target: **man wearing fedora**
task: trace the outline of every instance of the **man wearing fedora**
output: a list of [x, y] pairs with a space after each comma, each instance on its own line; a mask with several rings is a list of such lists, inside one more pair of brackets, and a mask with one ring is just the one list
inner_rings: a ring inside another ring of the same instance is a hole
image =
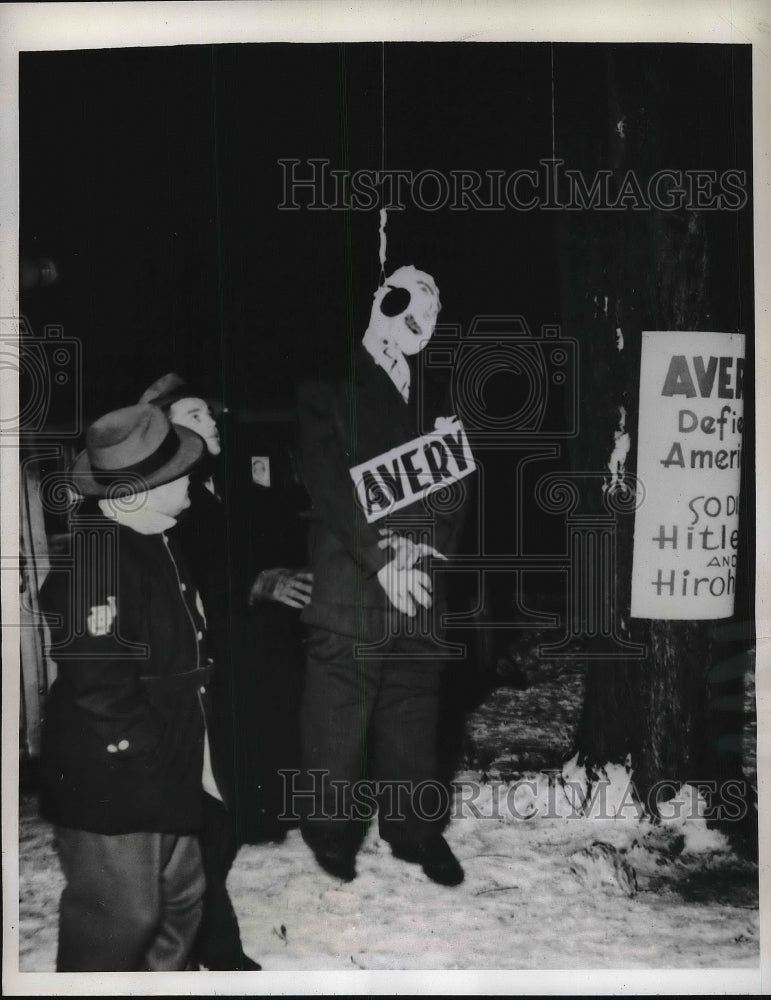
[[197, 833], [201, 820], [202, 789], [219, 796], [206, 738], [207, 683], [210, 667], [205, 644], [205, 618], [200, 597], [169, 532], [188, 503], [188, 473], [204, 454], [201, 436], [171, 424], [159, 408], [144, 403], [106, 414], [87, 430], [86, 448], [73, 465], [71, 482], [85, 500], [72, 518], [72, 565], [51, 572], [41, 592], [41, 603], [49, 618], [52, 656], [59, 671], [47, 699], [42, 742], [41, 804], [43, 815], [55, 824], [58, 854], [67, 883], [60, 901], [58, 972], [186, 970], [201, 917], [204, 882]]

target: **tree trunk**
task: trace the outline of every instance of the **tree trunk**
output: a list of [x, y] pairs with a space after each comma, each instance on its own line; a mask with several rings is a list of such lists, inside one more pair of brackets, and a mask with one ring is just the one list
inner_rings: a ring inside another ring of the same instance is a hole
[[[726, 213], [682, 210], [561, 211], [555, 220], [564, 332], [579, 339], [580, 432], [572, 447], [572, 466], [581, 486], [581, 510], [587, 514], [601, 514], [606, 499], [595, 473], [607, 470], [616, 432], [627, 431], [631, 441], [624, 474], [628, 483], [635, 472], [641, 340], [642, 330], [734, 330], [746, 334], [750, 372], [752, 339], [751, 286], [746, 277], [721, 270], [725, 260], [741, 260], [751, 272], [751, 234], [748, 223], [726, 218]], [[576, 749], [597, 765], [631, 756], [636, 789], [646, 802], [655, 783], [742, 778], [741, 761], [735, 741], [747, 645], [746, 633], [733, 647], [716, 641], [720, 623], [629, 618], [634, 515], [616, 513], [614, 597], [619, 637], [643, 646], [643, 656], [599, 661], [589, 655], [585, 702], [576, 737]], [[713, 167], [717, 157], [709, 139], [720, 143], [725, 167], [749, 165], [749, 133], [731, 136], [729, 130], [747, 119], [750, 98], [737, 110], [731, 88], [720, 85], [750, 74], [745, 60], [738, 71], [726, 51], [660, 54], [643, 47], [616, 46], [599, 53], [587, 48], [577, 59], [567, 56], [561, 76], [562, 48], [555, 51], [556, 155], [591, 178], [602, 167], [612, 170], [616, 185], [632, 169], [643, 184], [656, 170]], [[751, 578], [739, 567], [736, 622], [751, 618]], [[694, 89], [709, 106], [711, 134], [703, 135], [704, 121], [689, 114]], [[748, 475], [743, 474], [743, 553], [746, 558], [752, 527], [748, 515]], [[738, 650], [739, 660], [717, 684], [716, 673]], [[716, 705], [716, 696], [732, 699], [728, 712]], [[585, 85], [571, 91], [571, 78], [581, 75]], [[745, 400], [746, 425], [751, 425], [751, 398]], [[751, 441], [745, 440], [745, 455], [751, 454]]]

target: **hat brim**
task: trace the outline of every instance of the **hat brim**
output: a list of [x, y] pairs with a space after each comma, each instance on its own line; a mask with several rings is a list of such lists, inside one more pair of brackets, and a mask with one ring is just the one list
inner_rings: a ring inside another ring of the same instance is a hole
[[[193, 431], [178, 425], [173, 425], [181, 443], [170, 460], [152, 473], [142, 476], [128, 472], [118, 480], [108, 485], [95, 478], [88, 454], [85, 450], [77, 456], [70, 470], [69, 478], [76, 490], [85, 497], [105, 497], [113, 495], [118, 487], [123, 495], [135, 494], [164, 485], [187, 474], [198, 462], [206, 450], [204, 439]], [[115, 470], [116, 478], [121, 470]]]

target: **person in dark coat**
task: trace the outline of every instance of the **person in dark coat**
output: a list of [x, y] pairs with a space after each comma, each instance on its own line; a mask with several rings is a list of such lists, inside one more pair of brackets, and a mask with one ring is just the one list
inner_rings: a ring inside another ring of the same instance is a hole
[[[237, 916], [226, 888], [226, 879], [243, 841], [280, 835], [271, 814], [279, 812], [271, 798], [272, 787], [261, 733], [260, 676], [269, 666], [289, 673], [290, 663], [269, 662], [271, 636], [264, 635], [250, 608], [264, 604], [279, 608], [291, 618], [310, 598], [310, 575], [302, 569], [269, 567], [251, 551], [234, 523], [228, 524], [227, 510], [218, 489], [216, 460], [222, 450], [215, 414], [222, 412], [219, 404], [171, 372], [154, 382], [140, 398], [161, 407], [175, 426], [186, 427], [202, 436], [208, 453], [191, 479], [190, 504], [173, 532], [189, 562], [194, 579], [201, 591], [207, 616], [209, 644], [216, 662], [211, 684], [212, 712], [210, 730], [215, 757], [222, 765], [222, 798], [205, 795], [200, 841], [207, 883], [203, 916], [193, 955], [199, 964], [209, 970], [258, 970], [262, 967], [243, 950]], [[280, 528], [275, 519], [266, 529], [274, 533]], [[259, 556], [270, 556], [261, 544]]]
[[43, 816], [55, 824], [58, 853], [66, 881], [59, 906], [58, 972], [186, 970], [201, 917], [204, 882], [197, 832], [201, 822], [202, 788], [219, 795], [206, 737], [207, 686], [211, 665], [205, 643], [205, 622], [200, 597], [182, 556], [169, 533], [188, 501], [189, 473], [204, 451], [200, 436], [172, 425], [158, 408], [140, 404], [110, 413], [96, 421], [86, 433], [86, 449], [73, 464], [72, 483], [86, 499], [72, 518], [72, 565], [51, 571], [41, 591], [41, 606], [50, 618], [51, 654], [59, 671], [47, 698], [41, 749], [41, 807]]
[[[310, 627], [302, 715], [304, 785], [294, 790], [303, 835], [324, 870], [347, 881], [355, 877], [355, 856], [362, 832], [355, 820], [367, 817], [355, 802], [362, 778], [376, 778], [379, 831], [397, 857], [421, 864], [426, 874], [441, 884], [456, 885], [464, 873], [440, 832], [446, 809], [433, 802], [422, 809], [412, 793], [423, 783], [437, 784], [437, 721], [443, 661], [443, 641], [438, 621], [446, 605], [442, 575], [431, 573], [437, 562], [455, 552], [462, 518], [464, 485], [459, 479], [474, 467], [457, 422], [449, 415], [444, 386], [423, 382], [419, 399], [411, 360], [431, 338], [439, 308], [439, 295], [431, 276], [410, 266], [398, 269], [375, 294], [370, 324], [351, 368], [301, 386], [298, 395], [303, 474], [311, 499], [312, 600], [301, 616]], [[434, 433], [433, 441], [413, 450], [409, 443], [424, 433]], [[423, 495], [428, 483], [442, 492]], [[447, 440], [458, 453], [454, 465]]]

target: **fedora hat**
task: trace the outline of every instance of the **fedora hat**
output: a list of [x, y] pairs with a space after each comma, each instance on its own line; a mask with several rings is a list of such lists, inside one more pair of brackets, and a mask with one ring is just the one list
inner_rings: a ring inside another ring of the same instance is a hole
[[145, 391], [139, 399], [138, 403], [150, 403], [164, 410], [181, 399], [188, 398], [202, 399], [209, 407], [215, 417], [222, 415], [224, 409], [221, 402], [199, 391], [196, 387], [191, 385], [181, 376], [172, 372], [164, 375], [153, 382]]
[[70, 473], [73, 486], [84, 496], [102, 497], [133, 494], [166, 484], [186, 474], [202, 456], [205, 446], [202, 438], [193, 431], [172, 424], [158, 406], [142, 403], [110, 412], [93, 423], [86, 432], [86, 449], [76, 457]]

